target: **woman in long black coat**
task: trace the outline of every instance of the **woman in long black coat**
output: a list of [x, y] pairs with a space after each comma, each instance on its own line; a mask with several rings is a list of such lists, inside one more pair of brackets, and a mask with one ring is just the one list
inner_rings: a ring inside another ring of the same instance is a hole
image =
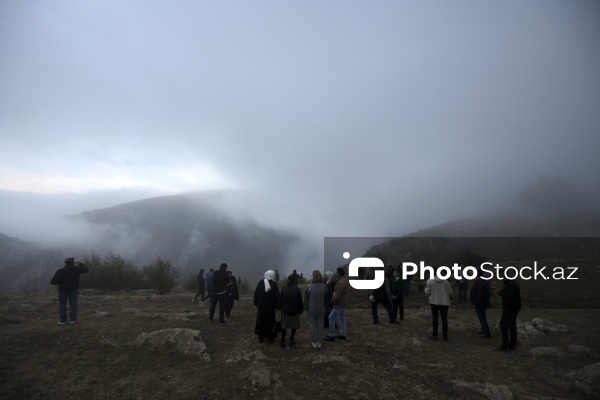
[[274, 279], [275, 275], [274, 271], [270, 270], [264, 274], [265, 279], [259, 282], [254, 293], [254, 304], [257, 308], [257, 315], [255, 328], [255, 332], [258, 336], [260, 343], [266, 338], [269, 342], [273, 341], [276, 335], [274, 331], [275, 315], [275, 310], [279, 308], [279, 289], [277, 284]]

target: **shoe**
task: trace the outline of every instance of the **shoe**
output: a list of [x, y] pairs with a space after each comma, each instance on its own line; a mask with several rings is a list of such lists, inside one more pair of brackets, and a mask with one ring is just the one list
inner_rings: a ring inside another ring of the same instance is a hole
[[478, 336], [481, 338], [485, 338], [487, 339], [491, 338], [491, 335], [482, 335], [484, 334]]
[[227, 323], [225, 322], [227, 321], [224, 320], [220, 321], [220, 323]]
[[211, 321], [212, 323], [213, 319], [212, 317], [211, 317], [209, 317], [209, 321]]
[[283, 348], [287, 347], [286, 346], [285, 343], [285, 340], [281, 340], [280, 342], [280, 346]]
[[290, 339], [289, 344], [290, 348], [291, 347], [295, 345], [295, 341], [292, 339]]
[[395, 320], [393, 321], [388, 322], [391, 324], [400, 324], [398, 321]]
[[65, 325], [68, 323], [64, 322], [60, 322], [59, 320], [58, 324], [61, 325]]
[[339, 339], [342, 340], [346, 340], [346, 336], [339, 335], [335, 337]]
[[74, 321], [70, 321], [70, 324], [74, 324], [78, 322], [76, 320]]
[[378, 321], [373, 321], [373, 324], [378, 324], [381, 322], [377, 320]]
[[517, 349], [516, 345], [509, 345], [509, 349], [512, 350], [517, 350]]
[[334, 341], [335, 339], [336, 338], [329, 336], [327, 336], [322, 340], [327, 341]]
[[429, 339], [436, 341], [438, 341], [438, 337], [434, 335], [430, 336], [429, 335]]
[[317, 348], [321, 348], [322, 344], [321, 343], [317, 343], [316, 342]]
[[477, 332], [478, 335], [481, 335], [485, 332], [482, 331]]
[[317, 343], [311, 343], [311, 344], [313, 348], [317, 348]]
[[273, 343], [274, 342], [274, 338], [268, 338], [267, 341], [269, 343]]
[[510, 348], [501, 346], [497, 348], [496, 347], [495, 351], [506, 352], [510, 352]]

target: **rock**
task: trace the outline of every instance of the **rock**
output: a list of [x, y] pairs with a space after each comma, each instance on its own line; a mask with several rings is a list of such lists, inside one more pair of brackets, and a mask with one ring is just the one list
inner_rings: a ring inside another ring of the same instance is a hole
[[476, 393], [482, 396], [487, 399], [492, 400], [513, 400], [514, 398], [512, 393], [509, 388], [505, 385], [497, 385], [489, 383], [472, 382], [468, 382], [457, 380], [451, 380], [453, 387]]
[[554, 347], [537, 347], [529, 349], [528, 354], [534, 357], [534, 358], [550, 356], [562, 357], [564, 355], [563, 354], [558, 348]]
[[103, 339], [98, 342], [101, 344], [107, 345], [113, 347], [119, 347], [119, 344], [117, 342], [107, 339]]
[[594, 363], [586, 366], [580, 369], [568, 373], [567, 376], [574, 381], [574, 385], [585, 394], [591, 396], [600, 396], [600, 363]]
[[91, 311], [91, 316], [96, 317], [105, 317], [113, 315], [109, 312], [97, 310], [92, 312]]
[[408, 342], [409, 345], [416, 347], [423, 346], [423, 343], [417, 339], [413, 337]]
[[251, 368], [251, 376], [252, 384], [255, 385], [257, 384], [262, 387], [269, 387], [271, 383], [271, 368], [267, 366], [264, 362], [260, 361], [254, 361]]
[[33, 305], [29, 304], [19, 304], [18, 307], [18, 311], [21, 312], [34, 312], [38, 311], [38, 308]]
[[577, 354], [594, 355], [595, 351], [592, 349], [588, 347], [572, 344], [568, 346], [568, 351], [572, 353]]
[[532, 323], [517, 320], [516, 325], [517, 323], [517, 332], [518, 340], [523, 343], [532, 342], [538, 339], [544, 333], [534, 327]]
[[185, 354], [197, 355], [209, 360], [211, 360], [206, 352], [205, 354], [206, 346], [202, 339], [198, 330], [178, 328], [172, 329], [165, 329], [148, 333], [143, 333], [137, 337], [134, 343], [140, 345], [145, 343], [149, 343], [155, 345], [162, 345], [173, 346]]
[[437, 363], [425, 364], [425, 366], [437, 368], [455, 368], [455, 365], [449, 362], [440, 362], [442, 363]]
[[538, 330], [542, 332], [547, 334], [549, 333], [553, 334], [558, 333], [565, 333], [571, 330], [565, 325], [559, 324], [555, 324], [548, 320], [539, 318], [534, 318], [532, 321], [532, 325]]

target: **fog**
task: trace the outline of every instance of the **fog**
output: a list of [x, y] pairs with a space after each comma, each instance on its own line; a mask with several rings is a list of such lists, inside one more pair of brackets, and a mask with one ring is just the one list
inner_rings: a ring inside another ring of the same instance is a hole
[[321, 245], [324, 236], [398, 236], [448, 220], [487, 214], [513, 203], [522, 189], [542, 176], [558, 176], [576, 186], [586, 208], [598, 194], [600, 163], [600, 5], [595, 1], [559, 2], [538, 1], [498, 3], [458, 1], [449, 2], [348, 1], [285, 3], [269, 1], [224, 3], [187, 1], [55, 2], [7, 0], [0, 4], [0, 195], [0, 232], [27, 240], [50, 242], [85, 237], [85, 227], [64, 224], [60, 216], [153, 196], [203, 190], [234, 189], [237, 194], [219, 205], [235, 214], [249, 214], [264, 224], [297, 230], [309, 241]]

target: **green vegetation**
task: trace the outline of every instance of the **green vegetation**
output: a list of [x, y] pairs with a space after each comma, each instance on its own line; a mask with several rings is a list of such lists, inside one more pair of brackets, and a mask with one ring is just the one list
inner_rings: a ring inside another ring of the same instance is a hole
[[179, 270], [173, 266], [171, 260], [164, 260], [160, 257], [157, 257], [153, 263], [143, 268], [143, 272], [149, 284], [150, 288], [157, 290], [159, 294], [165, 294], [169, 292], [174, 288], [178, 281], [179, 275]]

